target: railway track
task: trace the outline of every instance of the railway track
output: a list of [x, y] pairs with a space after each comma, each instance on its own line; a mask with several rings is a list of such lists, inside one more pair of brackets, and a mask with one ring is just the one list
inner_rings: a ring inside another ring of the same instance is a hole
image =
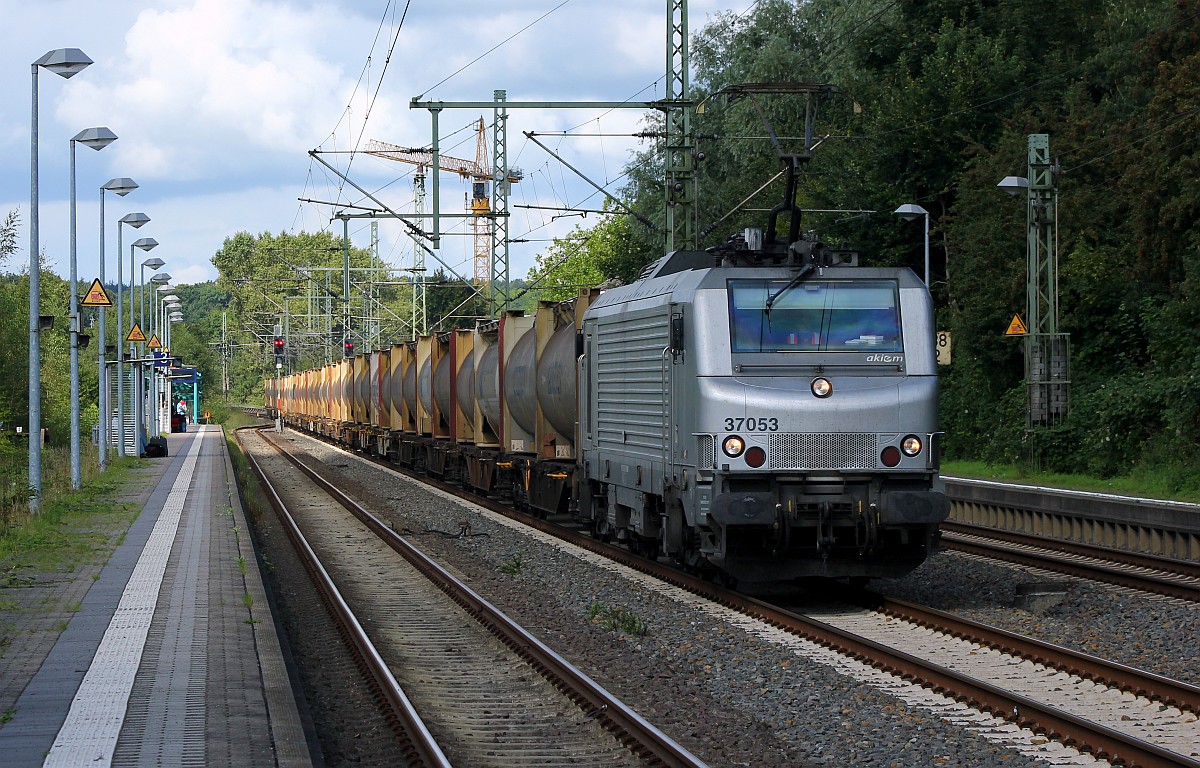
[[1196, 716], [1200, 702], [1200, 688], [1058, 648], [1027, 638], [875, 596], [872, 610], [843, 608], [805, 615], [723, 589], [658, 562], [597, 541], [582, 533], [514, 510], [496, 502], [460, 492], [453, 486], [403, 471], [410, 476], [540, 530], [800, 637], [817, 643], [899, 677], [919, 683], [983, 711], [1117, 764], [1147, 766], [1200, 766], [1200, 728]]
[[520, 766], [607, 765], [696, 767], [704, 764], [621, 703], [370, 514], [285, 451], [263, 431], [240, 430], [237, 439], [321, 587], [404, 739], [405, 759], [413, 766]]
[[1029, 566], [1193, 602], [1200, 602], [1200, 565], [1187, 561], [1123, 551], [1102, 547], [959, 523], [944, 523], [942, 527], [941, 547], [994, 559]]

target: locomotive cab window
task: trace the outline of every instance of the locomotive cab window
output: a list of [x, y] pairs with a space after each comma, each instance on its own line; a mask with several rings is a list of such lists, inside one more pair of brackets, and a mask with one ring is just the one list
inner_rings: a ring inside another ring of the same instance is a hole
[[902, 352], [897, 285], [893, 281], [881, 280], [847, 282], [828, 280], [811, 280], [792, 285], [786, 280], [746, 280], [728, 281], [732, 352], [737, 353], [821, 352]]

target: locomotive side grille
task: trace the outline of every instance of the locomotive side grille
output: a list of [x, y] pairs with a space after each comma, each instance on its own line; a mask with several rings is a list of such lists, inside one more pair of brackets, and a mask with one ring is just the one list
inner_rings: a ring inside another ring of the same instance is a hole
[[876, 469], [878, 459], [876, 435], [871, 433], [771, 433], [769, 439], [769, 466], [773, 469]]
[[593, 377], [595, 426], [599, 446], [658, 456], [667, 448], [667, 420], [667, 381], [664, 351], [669, 344], [669, 314], [665, 311], [655, 314], [607, 319], [596, 327], [596, 354]]
[[697, 468], [711, 468], [715, 466], [715, 436], [708, 434], [702, 434], [698, 436]]

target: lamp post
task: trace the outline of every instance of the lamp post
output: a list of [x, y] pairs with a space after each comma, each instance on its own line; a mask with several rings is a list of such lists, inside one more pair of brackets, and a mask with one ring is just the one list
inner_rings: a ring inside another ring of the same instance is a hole
[[[109, 438], [108, 432], [110, 424], [109, 411], [110, 405], [108, 396], [106, 309], [103, 305], [99, 309], [99, 334], [100, 342], [98, 346], [99, 433], [98, 459], [101, 472], [107, 470], [107, 450]], [[105, 255], [105, 214], [104, 210], [105, 192], [110, 190], [123, 197], [138, 187], [137, 183], [126, 177], [119, 177], [110, 180], [100, 187], [99, 224], [100, 233], [99, 248], [99, 279], [102, 287], [105, 283], [106, 253]]]
[[[174, 309], [167, 317], [167, 329], [168, 339], [173, 341], [173, 333], [172, 326], [176, 323], [183, 321], [183, 315], [180, 309]], [[174, 357], [173, 352], [171, 357]]]
[[[148, 267], [153, 271], [159, 270], [165, 263], [162, 259], [155, 257], [142, 262], [139, 276], [144, 287], [145, 279], [144, 270]], [[139, 300], [139, 310], [143, 334], [150, 338], [153, 334], [152, 329], [148, 330], [144, 316], [144, 295]], [[156, 388], [155, 369], [152, 363], [150, 370], [150, 390], [149, 397], [152, 402]], [[156, 414], [147, 414], [149, 425], [149, 434], [157, 436], [157, 431], [153, 428], [156, 424]], [[169, 280], [170, 275], [163, 275], [164, 280]], [[160, 275], [153, 275], [151, 279], [152, 281]], [[147, 347], [143, 344], [143, 350], [147, 352]], [[141, 357], [146, 357], [145, 353]]]
[[[143, 419], [142, 408], [143, 390], [141, 362], [134, 367], [134, 384], [132, 394], [134, 401], [133, 405], [135, 432], [134, 438], [137, 449], [137, 455], [141, 455], [141, 432], [143, 428]], [[130, 276], [132, 281], [134, 274], [135, 249], [140, 249], [147, 252], [155, 248], [160, 243], [152, 237], [140, 238], [132, 243], [130, 247]], [[130, 322], [133, 323], [133, 288], [131, 285], [130, 308]], [[131, 341], [129, 351], [131, 355], [136, 353], [136, 344]], [[138, 287], [140, 293], [141, 287], [140, 280]]]
[[[151, 296], [150, 315], [151, 337], [157, 339], [158, 349], [153, 351], [151, 357], [155, 358], [151, 373], [151, 389], [150, 400], [155, 404], [151, 419], [151, 431], [157, 435], [161, 430], [161, 396], [159, 382], [159, 368], [158, 361], [161, 351], [165, 349], [165, 335], [162, 330], [159, 312], [161, 301], [157, 292]], [[170, 290], [165, 284], [171, 279], [170, 274], [160, 273], [152, 276], [149, 281], [157, 287], [157, 291]]]
[[[180, 309], [176, 309], [167, 316], [166, 326], [168, 339], [171, 339], [173, 325], [183, 320], [183, 315]], [[169, 400], [173, 399], [173, 392], [169, 393]]]
[[[179, 297], [174, 294], [175, 287], [168, 284], [164, 284], [159, 286], [157, 290], [160, 293], [158, 310], [159, 312], [158, 320], [165, 333], [169, 328], [165, 326], [164, 322], [168, 313], [165, 310], [165, 305], [172, 302], [179, 302]], [[163, 338], [164, 350], [170, 347]]]
[[[126, 224], [138, 229], [151, 220], [145, 213], [138, 212], [128, 214], [120, 219], [118, 225], [118, 254], [117, 258], [118, 274], [117, 326], [116, 330], [117, 364], [118, 451], [118, 455], [126, 456], [125, 396], [124, 380], [124, 345], [122, 312], [123, 302], [123, 276], [122, 272], [123, 256], [123, 249], [121, 224]], [[130, 317], [132, 321], [132, 303]]]
[[894, 213], [907, 221], [910, 221], [922, 216], [924, 217], [924, 282], [928, 290], [930, 280], [930, 255], [929, 232], [929, 212], [920, 205], [912, 204], [904, 204], [897, 208]]
[[41, 386], [40, 333], [41, 329], [40, 292], [38, 139], [38, 81], [40, 67], [69, 79], [94, 62], [78, 48], [62, 48], [49, 51], [31, 64], [32, 87], [31, 92], [31, 145], [29, 259], [29, 364], [28, 369], [29, 417], [28, 484], [30, 493], [29, 508], [34, 515], [40, 511], [42, 483], [41, 448]]
[[105, 127], [88, 128], [72, 137], [69, 143], [70, 151], [69, 273], [69, 367], [71, 408], [70, 413], [70, 450], [71, 488], [76, 491], [81, 487], [82, 481], [80, 454], [80, 403], [79, 360], [78, 360], [80, 321], [78, 306], [77, 265], [77, 215], [75, 146], [77, 142], [98, 151], [117, 139], [117, 135]]

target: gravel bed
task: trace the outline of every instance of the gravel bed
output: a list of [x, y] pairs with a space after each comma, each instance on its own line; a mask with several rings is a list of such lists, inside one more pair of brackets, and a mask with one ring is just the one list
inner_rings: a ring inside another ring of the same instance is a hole
[[287, 655], [315, 768], [338, 768], [342, 766], [378, 766], [382, 768], [401, 768], [396, 756], [398, 741], [370, 687], [364, 684], [352, 654], [345, 648], [341, 635], [327, 612], [322, 599], [291, 545], [291, 541], [264, 498], [247, 507], [247, 516], [277, 627]]
[[[946, 550], [929, 558], [922, 566], [904, 579], [874, 581], [871, 588], [894, 596], [1104, 658], [1194, 684], [1200, 684], [1200, 648], [1194, 640], [1200, 636], [1200, 605], [1151, 595], [1016, 565], [1002, 565]], [[1039, 613], [1017, 608], [1017, 585], [1048, 580], [1064, 584], [1067, 594], [1062, 602]]]
[[[436, 496], [361, 463], [328, 446], [297, 437], [293, 439], [338, 478], [341, 488], [465, 576], [475, 589], [712, 766], [911, 766], [915, 765], [979, 767], [1044, 765], [1032, 758], [990, 742], [974, 731], [944, 722], [935, 715], [818, 664], [688, 604], [659, 593], [500, 524], [459, 503]], [[647, 634], [629, 634], [605, 627], [588, 613], [595, 606], [624, 609], [647, 625]], [[957, 584], [971, 584], [975, 566], [962, 559]], [[910, 584], [909, 598], [920, 599], [920, 578], [890, 583], [896, 589]], [[464, 522], [470, 526], [471, 536], [456, 536]], [[937, 560], [952, 565], [958, 557]]]

